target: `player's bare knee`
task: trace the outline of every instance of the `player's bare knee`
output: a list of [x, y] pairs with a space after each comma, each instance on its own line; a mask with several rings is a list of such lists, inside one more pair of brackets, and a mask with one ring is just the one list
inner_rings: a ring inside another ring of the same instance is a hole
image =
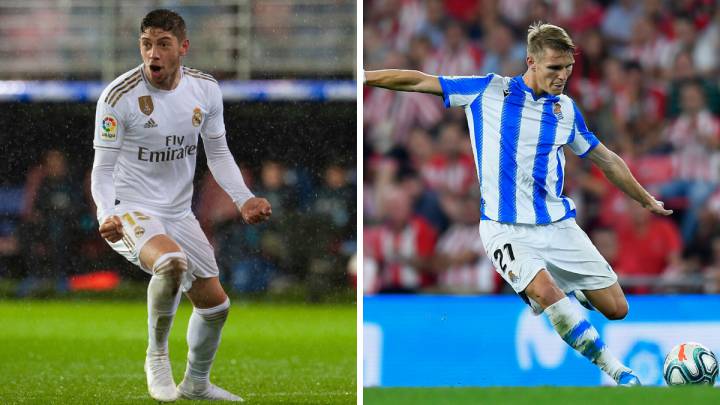
[[225, 296], [225, 300], [220, 304], [210, 308], [195, 308], [194, 311], [204, 319], [207, 321], [224, 321], [228, 317], [230, 309], [230, 299]]
[[547, 271], [541, 270], [528, 285], [525, 291], [526, 295], [535, 301], [543, 308], [545, 308], [565, 297], [564, 293], [557, 285], [553, 279]]
[[534, 285], [532, 289], [526, 290], [527, 295], [544, 308], [553, 304], [563, 298], [564, 298], [564, 295], [560, 289], [553, 283], [541, 283], [543, 284]]
[[171, 278], [179, 284], [183, 275], [188, 270], [187, 258], [184, 252], [171, 252], [162, 255], [156, 260], [153, 266], [153, 272], [154, 276]]

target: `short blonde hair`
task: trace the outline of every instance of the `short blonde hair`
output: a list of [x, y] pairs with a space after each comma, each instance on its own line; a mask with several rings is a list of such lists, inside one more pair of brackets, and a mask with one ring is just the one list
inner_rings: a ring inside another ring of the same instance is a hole
[[545, 48], [550, 48], [558, 51], [574, 53], [576, 48], [571, 38], [563, 28], [550, 24], [539, 22], [535, 22], [528, 28], [527, 45], [527, 54], [538, 57], [543, 54]]

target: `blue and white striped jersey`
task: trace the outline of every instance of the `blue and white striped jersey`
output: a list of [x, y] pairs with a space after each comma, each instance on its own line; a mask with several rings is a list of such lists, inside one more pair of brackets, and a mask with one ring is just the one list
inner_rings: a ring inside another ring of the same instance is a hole
[[490, 74], [486, 76], [458, 77], [439, 77], [446, 107], [461, 106], [465, 108], [481, 191], [481, 207], [482, 219], [515, 224], [547, 224], [575, 216], [575, 205], [571, 199], [562, 195], [565, 158], [562, 146], [567, 144], [573, 152], [583, 158], [600, 143], [595, 135], [589, 131], [580, 112], [574, 102], [565, 95], [554, 96], [546, 93], [538, 98], [519, 76], [513, 78]]

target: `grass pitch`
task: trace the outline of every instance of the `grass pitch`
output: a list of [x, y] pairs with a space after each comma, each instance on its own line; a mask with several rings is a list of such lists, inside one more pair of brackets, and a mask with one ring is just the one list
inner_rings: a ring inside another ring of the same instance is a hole
[[370, 388], [363, 391], [364, 405], [398, 405], [411, 404], [415, 405], [434, 404], [495, 404], [510, 405], [517, 404], [548, 405], [571, 404], [594, 405], [636, 405], [640, 404], [653, 405], [678, 404], [720, 404], [720, 389], [704, 386], [689, 386], [685, 387], [599, 387], [595, 388], [577, 387], [504, 387], [482, 388]]
[[[96, 301], [0, 301], [0, 404], [92, 404], [157, 403], [148, 396], [143, 368], [146, 345], [146, 303], [138, 301]], [[246, 304], [233, 304], [211, 375], [213, 382], [241, 396], [250, 404], [356, 404], [356, 323], [355, 306]], [[185, 334], [191, 308], [185, 299], [179, 309], [170, 338], [170, 353], [176, 384], [180, 381], [184, 372], [187, 349]], [[196, 401], [181, 400], [177, 403], [192, 403]]]

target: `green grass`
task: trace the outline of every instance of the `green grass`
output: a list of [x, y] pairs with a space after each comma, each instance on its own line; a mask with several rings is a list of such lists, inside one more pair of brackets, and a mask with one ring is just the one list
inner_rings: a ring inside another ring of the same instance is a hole
[[[147, 339], [145, 302], [136, 301], [68, 301], [47, 302], [37, 301], [0, 301], [0, 404], [86, 404], [155, 403], [147, 393], [143, 364]], [[356, 318], [355, 305], [277, 305], [255, 304], [233, 304], [211, 375], [212, 382], [242, 396], [249, 404], [356, 404]], [[185, 300], [179, 309], [170, 338], [170, 351], [175, 381], [179, 382], [184, 371], [187, 349], [185, 334], [191, 308]]]
[[687, 387], [599, 387], [595, 388], [575, 387], [504, 387], [482, 388], [370, 388], [363, 391], [364, 405], [373, 405], [390, 404], [394, 405], [411, 404], [415, 405], [432, 404], [498, 404], [509, 405], [516, 404], [549, 405], [570, 404], [593, 405], [635, 405], [639, 404], [652, 405], [677, 404], [687, 405], [720, 403], [720, 389], [704, 386]]

